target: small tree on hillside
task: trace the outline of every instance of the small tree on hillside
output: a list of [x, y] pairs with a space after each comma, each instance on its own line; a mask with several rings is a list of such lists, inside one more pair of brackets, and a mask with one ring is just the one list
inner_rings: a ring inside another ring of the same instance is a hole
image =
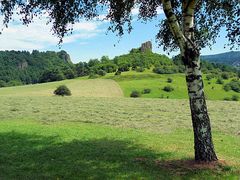
[[71, 96], [71, 92], [69, 88], [65, 85], [60, 85], [54, 92], [55, 95], [62, 96]]

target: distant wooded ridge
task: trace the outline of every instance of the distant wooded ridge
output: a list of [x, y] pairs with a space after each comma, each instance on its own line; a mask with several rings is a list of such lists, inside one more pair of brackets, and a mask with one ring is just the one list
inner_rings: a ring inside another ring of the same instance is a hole
[[230, 51], [232, 52], [220, 53], [221, 54], [207, 55], [201, 56], [201, 59], [209, 61], [209, 62], [220, 63], [233, 66], [238, 67], [240, 68], [240, 51]]
[[[146, 43], [142, 47], [133, 49], [127, 54], [117, 56], [112, 59], [108, 58], [108, 56], [104, 56], [99, 59], [91, 59], [87, 62], [80, 62], [76, 64], [73, 64], [68, 53], [64, 51], [57, 52], [51, 51], [42, 52], [35, 50], [31, 52], [25, 51], [0, 51], [0, 87], [21, 85], [24, 84], [31, 84], [48, 82], [57, 81], [65, 79], [71, 79], [82, 76], [88, 76], [91, 78], [95, 78], [99, 76], [103, 76], [107, 73], [114, 73], [119, 76], [121, 72], [133, 70], [133, 71], [142, 72], [146, 69], [152, 69], [153, 73], [165, 74], [183, 73], [185, 68], [178, 55], [172, 59], [171, 59], [165, 55], [158, 54], [152, 52], [150, 44]], [[203, 61], [202, 64], [202, 69], [204, 73], [220, 74], [223, 72], [227, 72], [231, 73], [231, 76], [235, 76], [238, 72], [236, 69], [230, 66], [220, 64], [210, 63]]]

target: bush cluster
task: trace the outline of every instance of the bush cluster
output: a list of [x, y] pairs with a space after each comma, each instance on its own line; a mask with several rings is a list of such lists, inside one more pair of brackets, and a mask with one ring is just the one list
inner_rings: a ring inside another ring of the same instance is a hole
[[144, 72], [145, 70], [146, 69], [142, 67], [138, 67], [134, 69], [137, 71], [135, 72]]
[[236, 79], [233, 80], [225, 85], [224, 85], [223, 89], [226, 91], [232, 90], [236, 92], [240, 93], [240, 81]]
[[208, 80], [208, 81], [214, 78], [215, 76], [212, 74], [207, 74], [206, 76], [206, 80]]
[[147, 88], [143, 90], [142, 93], [143, 94], [147, 94], [151, 93], [151, 89]]
[[141, 96], [141, 93], [138, 91], [135, 90], [131, 92], [130, 97], [136, 98]]
[[173, 74], [179, 72], [176, 66], [162, 66], [158, 67], [155, 67], [153, 70], [154, 73], [161, 74]]
[[222, 78], [218, 78], [216, 82], [216, 84], [224, 84], [224, 82]]
[[100, 70], [96, 73], [101, 76], [105, 76], [107, 73], [107, 72], [101, 69], [102, 70]]
[[230, 76], [229, 73], [225, 72], [224, 71], [221, 75], [222, 78], [226, 80], [229, 79]]
[[166, 86], [162, 89], [167, 92], [171, 92], [174, 91], [174, 88], [170, 86]]
[[99, 77], [99, 75], [97, 74], [91, 73], [88, 78], [91, 79], [95, 79]]
[[172, 78], [168, 78], [167, 81], [168, 83], [172, 83], [173, 81], [173, 79]]
[[230, 100], [235, 101], [239, 101], [239, 96], [237, 95], [233, 95], [231, 98], [229, 97], [224, 98], [225, 101], [232, 101]]
[[121, 71], [116, 71], [115, 75], [118, 76], [116, 75], [121, 75]]
[[54, 92], [55, 95], [62, 96], [71, 96], [71, 92], [69, 88], [65, 85], [61, 85], [58, 87], [57, 88]]

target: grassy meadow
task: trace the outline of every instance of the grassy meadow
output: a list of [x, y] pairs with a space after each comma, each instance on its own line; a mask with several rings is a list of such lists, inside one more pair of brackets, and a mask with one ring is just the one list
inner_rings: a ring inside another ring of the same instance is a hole
[[[124, 72], [119, 76], [114, 76], [114, 74], [109, 74], [103, 78], [111, 79], [115, 80], [120, 86], [123, 91], [125, 97], [130, 97], [131, 92], [134, 90], [141, 92], [146, 88], [152, 89], [150, 94], [142, 94], [142, 98], [158, 98], [181, 99], [188, 99], [186, 83], [184, 74], [158, 74], [152, 73], [149, 69], [144, 72], [136, 72], [134, 71]], [[236, 95], [240, 94], [233, 91], [226, 92], [223, 88], [224, 83], [225, 84], [231, 81], [231, 79], [225, 80], [223, 85], [216, 83], [217, 79], [215, 78], [210, 80], [206, 80], [206, 75], [203, 75], [204, 83], [205, 88], [204, 88], [207, 99], [212, 100], [222, 100], [227, 97], [231, 98], [233, 94]], [[175, 90], [171, 92], [167, 92], [162, 89], [166, 86], [172, 86]], [[168, 78], [171, 78], [173, 81], [170, 83], [167, 82]]]
[[[207, 100], [212, 126], [214, 143], [218, 157], [225, 162], [213, 168], [207, 167], [199, 167], [189, 164], [194, 157], [193, 142], [193, 134], [191, 126], [191, 118], [188, 101], [184, 95], [176, 91], [185, 92], [185, 84], [181, 84], [184, 80], [183, 76], [170, 75], [174, 78], [172, 84], [175, 88], [168, 99], [154, 98], [149, 97], [156, 97], [162, 86], [166, 83], [167, 75], [159, 75], [143, 73], [134, 77], [129, 75], [134, 72], [118, 77], [108, 75], [102, 79], [95, 79], [91, 80], [84, 78], [51, 83], [5, 88], [0, 88], [0, 179], [214, 179], [240, 179], [240, 106], [240, 102], [217, 101]], [[132, 88], [152, 88], [152, 94], [142, 96], [150, 98], [123, 98], [123, 94], [128, 97]], [[52, 94], [57, 85], [65, 84], [71, 89], [73, 96], [69, 97], [57, 97]], [[212, 99], [222, 99], [226, 94], [218, 95], [213, 93]], [[177, 99], [173, 99], [178, 94], [182, 96]], [[224, 93], [220, 86], [218, 91]], [[218, 85], [214, 84], [216, 90]]]

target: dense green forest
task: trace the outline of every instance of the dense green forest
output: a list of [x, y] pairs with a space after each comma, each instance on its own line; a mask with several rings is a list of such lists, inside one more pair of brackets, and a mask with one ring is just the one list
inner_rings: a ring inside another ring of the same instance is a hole
[[[32, 53], [25, 51], [0, 51], [0, 87], [7, 86], [12, 86], [24, 84], [31, 84], [51, 81], [64, 79], [75, 74], [70, 72], [75, 68], [70, 59], [70, 57], [65, 51], [55, 52], [50, 51], [44, 52], [40, 52], [35, 49]], [[54, 75], [58, 77], [50, 77]]]
[[[52, 51], [42, 52], [35, 50], [31, 52], [23, 51], [0, 51], [0, 87], [21, 85], [26, 84], [42, 83], [46, 82], [57, 81], [65, 79], [71, 79], [76, 77], [87, 76], [90, 78], [95, 78], [99, 76], [103, 76], [107, 73], [114, 73], [119, 76], [121, 72], [133, 70], [138, 72], [142, 72], [150, 68], [154, 73], [163, 74], [184, 73], [184, 67], [179, 56], [175, 56], [172, 60], [165, 55], [162, 55], [148, 51], [142, 52], [140, 48], [136, 48], [131, 50], [128, 54], [117, 56], [111, 59], [105, 56], [99, 59], [91, 59], [87, 62], [80, 62], [76, 64], [72, 63], [69, 55], [65, 51], [55, 52]], [[239, 72], [234, 67], [222, 64], [211, 63], [203, 60], [202, 65], [202, 71], [212, 76], [225, 78], [230, 77], [239, 76]]]

